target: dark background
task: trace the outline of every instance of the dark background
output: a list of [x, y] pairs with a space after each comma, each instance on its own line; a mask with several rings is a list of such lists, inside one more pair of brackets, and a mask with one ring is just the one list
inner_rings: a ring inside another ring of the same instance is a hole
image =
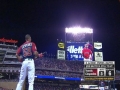
[[120, 28], [120, 4], [119, 0], [37, 0], [30, 2], [32, 1], [18, 0], [0, 0], [0, 38], [6, 37], [5, 38], [18, 40], [18, 46], [19, 46], [24, 42], [24, 38], [25, 34], [30, 34], [32, 37], [33, 42], [35, 42], [37, 46], [39, 52], [48, 51], [48, 53], [52, 53], [56, 54], [57, 43], [57, 39], [63, 39], [64, 41], [64, 33], [65, 27], [74, 26], [81, 25], [79, 26], [85, 27], [89, 27], [93, 28], [94, 32], [94, 41], [99, 41], [103, 43], [103, 54], [104, 60], [116, 61], [116, 69], [120, 69], [119, 65], [120, 55], [120, 43], [119, 45], [120, 39], [120, 34], [119, 36]]

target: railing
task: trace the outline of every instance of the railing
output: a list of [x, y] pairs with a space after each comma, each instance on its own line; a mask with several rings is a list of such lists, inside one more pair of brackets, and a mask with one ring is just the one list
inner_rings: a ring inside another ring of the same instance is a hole
[[55, 79], [64, 80], [77, 81], [81, 81], [81, 78], [77, 78], [65, 77], [60, 77], [54, 76], [42, 75], [36, 75], [36, 78], [43, 79]]
[[16, 58], [16, 59], [18, 58], [14, 55], [5, 55], [5, 58]]
[[3, 63], [4, 63], [5, 57], [7, 53], [6, 51], [3, 59]]

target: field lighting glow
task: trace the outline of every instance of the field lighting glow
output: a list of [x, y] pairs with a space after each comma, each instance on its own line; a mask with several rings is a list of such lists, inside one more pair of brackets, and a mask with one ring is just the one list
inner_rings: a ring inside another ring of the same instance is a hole
[[65, 28], [65, 32], [67, 33], [71, 33], [75, 34], [80, 33], [93, 33], [93, 29], [89, 28], [84, 28], [78, 27], [75, 27], [71, 28]]

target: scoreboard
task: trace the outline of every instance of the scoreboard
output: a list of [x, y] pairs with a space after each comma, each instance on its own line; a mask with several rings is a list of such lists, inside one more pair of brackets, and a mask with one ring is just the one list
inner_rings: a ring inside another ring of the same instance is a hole
[[110, 80], [110, 81], [115, 79], [115, 62], [113, 61], [84, 61], [84, 80]]

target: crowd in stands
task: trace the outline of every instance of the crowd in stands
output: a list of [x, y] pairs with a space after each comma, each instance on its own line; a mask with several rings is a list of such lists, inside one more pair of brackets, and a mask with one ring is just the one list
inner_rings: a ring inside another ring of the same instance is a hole
[[[35, 60], [36, 70], [37, 68], [36, 73], [36, 75], [48, 75], [60, 77], [67, 77], [80, 78], [81, 77], [83, 72], [83, 66], [84, 68], [83, 64], [84, 65], [82, 61], [70, 61], [62, 60], [52, 59], [48, 59], [42, 58], [44, 59], [39, 59]], [[42, 69], [43, 70], [38, 70], [38, 69]]]
[[[80, 78], [82, 73], [83, 73], [83, 62], [81, 61], [68, 61], [62, 60], [52, 59], [48, 59], [42, 58], [44, 59], [39, 59], [35, 60], [36, 70], [36, 75], [48, 75], [60, 77], [69, 77]], [[0, 67], [0, 72], [20, 72], [20, 67]]]
[[50, 76], [48, 75], [52, 76], [63, 77], [69, 77], [76, 78], [80, 78], [82, 74], [78, 73], [74, 73], [64, 72], [60, 72], [50, 71], [40, 70], [36, 70], [36, 75], [43, 75]]
[[83, 69], [84, 65], [83, 67], [84, 62], [80, 61], [72, 61], [62, 60], [52, 59], [54, 60], [48, 59], [37, 59], [36, 61], [35, 59], [36, 70], [37, 68], [44, 69], [58, 70], [61, 71], [68, 71], [79, 72], [83, 72]]
[[116, 73], [115, 78], [116, 80], [120, 80], [120, 73]]
[[63, 85], [65, 86], [61, 85], [55, 85], [57, 84], [52, 85], [49, 83], [41, 83], [39, 84], [35, 84], [34, 87], [35, 87], [34, 90], [77, 90], [78, 87], [74, 86], [66, 85], [67, 86]]
[[116, 70], [116, 74], [115, 78], [116, 80], [120, 80], [120, 71], [118, 70]]
[[[39, 59], [35, 60], [36, 69], [40, 69], [41, 70], [36, 70], [36, 75], [49, 75], [61, 77], [81, 77], [80, 71], [82, 74], [83, 70], [83, 66], [84, 68], [83, 63], [82, 61], [70, 61], [62, 60], [52, 59], [48, 59], [42, 58], [44, 59]], [[17, 72], [15, 71], [20, 72], [20, 67], [0, 67], [0, 72], [14, 72], [12, 71]], [[116, 78], [116, 80], [120, 80], [120, 72], [116, 72], [115, 80]], [[60, 72], [61, 71], [63, 72]], [[80, 73], [77, 73], [78, 72]]]
[[[45, 69], [54, 70], [58, 71], [56, 70], [60, 71], [64, 71], [79, 72], [83, 72], [83, 66], [84, 68], [83, 63], [82, 61], [71, 61], [61, 60], [53, 59], [55, 60], [45, 59], [37, 59], [39, 60], [35, 60], [36, 69]], [[19, 68], [11, 67], [0, 67], [0, 70], [5, 71], [3, 70], [8, 70], [6, 71], [11, 70], [20, 70], [20, 66]]]

